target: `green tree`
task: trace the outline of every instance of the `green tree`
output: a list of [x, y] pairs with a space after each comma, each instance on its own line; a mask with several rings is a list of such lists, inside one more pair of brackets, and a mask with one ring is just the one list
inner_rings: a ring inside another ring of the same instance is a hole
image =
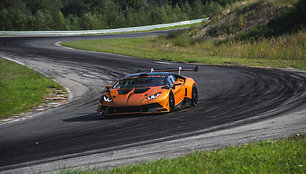
[[38, 10], [35, 14], [34, 16], [34, 20], [33, 22], [34, 26], [34, 30], [51, 30], [54, 28], [52, 28], [54, 23], [53, 19], [49, 12], [50, 11], [45, 10], [45, 11]]
[[80, 25], [79, 19], [81, 19], [77, 16], [72, 14], [69, 14], [66, 18], [66, 23], [67, 29], [74, 30], [79, 30], [81, 28]]
[[65, 30], [67, 29], [66, 22], [66, 21], [62, 13], [60, 12], [62, 11], [58, 11], [56, 14], [56, 16], [55, 14], [53, 18], [54, 24], [55, 24], [53, 28], [55, 28], [57, 30]]
[[0, 12], [0, 30], [12, 30], [12, 26], [13, 27], [9, 19], [8, 20], [8, 15], [9, 11], [5, 8], [3, 8]]
[[165, 23], [169, 21], [169, 18], [167, 14], [165, 6], [161, 6], [163, 7], [155, 7], [151, 12], [151, 17], [150, 15], [151, 21], [151, 23], [156, 24], [160, 24]]
[[103, 28], [102, 22], [101, 19], [102, 18], [101, 15], [93, 14], [91, 12], [87, 12], [89, 13], [86, 13], [81, 17], [80, 22], [80, 27], [83, 29], [90, 30], [95, 29], [99, 29]]
[[[205, 13], [214, 13], [224, 6], [232, 2], [241, 0], [0, 0], [0, 28], [3, 30], [68, 30], [91, 29], [111, 28], [118, 27], [137, 26], [173, 22], [183, 20], [199, 18]], [[202, 6], [204, 2], [205, 7]]]
[[201, 16], [202, 14], [203, 16], [203, 7], [204, 7], [202, 2], [200, 1], [202, 0], [194, 0], [196, 1], [192, 4], [191, 9], [192, 7], [191, 17], [195, 19], [196, 18], [200, 18]]

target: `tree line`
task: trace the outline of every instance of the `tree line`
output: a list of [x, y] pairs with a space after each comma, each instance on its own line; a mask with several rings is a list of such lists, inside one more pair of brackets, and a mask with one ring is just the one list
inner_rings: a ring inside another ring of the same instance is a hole
[[80, 30], [101, 29], [125, 27], [138, 26], [166, 23], [200, 18], [206, 15], [207, 16], [216, 12], [229, 4], [241, 0], [0, 0], [0, 30], [4, 31], [16, 30], [14, 31], [23, 30]]

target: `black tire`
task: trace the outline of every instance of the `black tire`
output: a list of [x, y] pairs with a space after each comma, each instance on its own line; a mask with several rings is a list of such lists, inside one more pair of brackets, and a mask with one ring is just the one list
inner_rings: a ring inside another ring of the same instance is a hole
[[192, 98], [191, 103], [194, 107], [195, 106], [198, 104], [198, 97], [197, 88], [194, 84], [193, 86], [192, 91]]
[[101, 120], [110, 119], [112, 118], [112, 116], [106, 115], [100, 115], [100, 118]]
[[104, 112], [100, 112], [99, 114], [98, 112], [98, 118], [102, 120], [103, 119], [105, 119], [105, 114], [102, 113]]
[[169, 108], [170, 112], [173, 112], [175, 109], [175, 101], [174, 96], [172, 92], [172, 90], [169, 95]]
[[108, 116], [104, 115], [101, 119], [105, 119], [103, 120], [107, 119], [111, 119], [112, 117], [113, 116]]

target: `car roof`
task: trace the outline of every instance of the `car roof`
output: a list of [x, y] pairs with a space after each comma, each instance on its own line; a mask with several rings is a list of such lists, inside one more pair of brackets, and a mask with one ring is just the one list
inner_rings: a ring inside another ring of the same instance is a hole
[[131, 74], [123, 77], [123, 79], [126, 78], [132, 77], [136, 77], [151, 76], [165, 76], [172, 75], [176, 75], [175, 73], [167, 72], [154, 72], [150, 73], [141, 73]]

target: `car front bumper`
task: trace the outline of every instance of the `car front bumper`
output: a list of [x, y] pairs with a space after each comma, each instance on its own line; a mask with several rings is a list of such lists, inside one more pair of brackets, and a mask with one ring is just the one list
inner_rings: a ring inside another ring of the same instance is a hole
[[135, 106], [116, 107], [111, 107], [101, 106], [98, 110], [99, 113], [105, 115], [111, 115], [128, 114], [146, 113], [156, 113], [169, 112], [167, 108], [164, 107], [158, 103], [153, 103], [151, 104]]

